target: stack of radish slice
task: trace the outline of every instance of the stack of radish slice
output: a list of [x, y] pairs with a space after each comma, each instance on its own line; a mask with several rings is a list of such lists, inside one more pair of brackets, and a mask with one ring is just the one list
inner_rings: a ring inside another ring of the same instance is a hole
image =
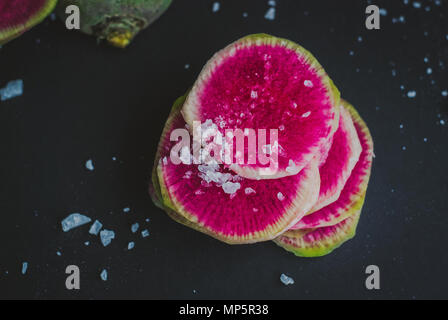
[[340, 99], [339, 91], [314, 57], [302, 47], [290, 41], [263, 34], [244, 37], [215, 54], [205, 66], [189, 93], [176, 101], [163, 130], [154, 165], [150, 193], [154, 202], [176, 221], [227, 243], [234, 244], [252, 243], [270, 240], [299, 256], [310, 257], [321, 256], [329, 253], [354, 236], [364, 201], [372, 163], [373, 143], [368, 128], [353, 106]]

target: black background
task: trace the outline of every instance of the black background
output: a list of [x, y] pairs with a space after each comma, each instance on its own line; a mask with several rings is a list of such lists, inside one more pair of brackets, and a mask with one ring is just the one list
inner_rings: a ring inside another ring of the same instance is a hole
[[[364, 24], [367, 1], [277, 0], [277, 14], [274, 22], [263, 19], [268, 7], [267, 1], [221, 1], [221, 11], [212, 14], [212, 1], [175, 1], [164, 16], [142, 34], [125, 50], [110, 48], [79, 32], [66, 30], [61, 22], [48, 20], [23, 36], [0, 49], [0, 88], [10, 80], [24, 79], [25, 95], [0, 104], [1, 179], [0, 186], [0, 298], [155, 298], [199, 299], [220, 298], [241, 299], [384, 298], [447, 298], [448, 178], [447, 126], [439, 121], [448, 121], [448, 100], [440, 93], [448, 88], [446, 66], [448, 62], [448, 2], [423, 0], [420, 10], [399, 1], [370, 1], [388, 10], [381, 20], [381, 31], [367, 31]], [[315, 259], [297, 258], [270, 242], [241, 246], [229, 246], [175, 223], [153, 205], [146, 191], [158, 139], [173, 101], [191, 86], [203, 66], [213, 53], [244, 35], [259, 31], [295, 40], [312, 52], [326, 69], [346, 99], [355, 105], [370, 127], [374, 139], [376, 156], [366, 202], [356, 237], [327, 257]], [[64, 234], [59, 222], [72, 212], [80, 212], [101, 221], [107, 229], [115, 230], [117, 238], [105, 249], [96, 237], [89, 235], [87, 225]], [[367, 291], [364, 285], [366, 265], [377, 264], [381, 270], [381, 291]], [[71, 263], [81, 268], [81, 291], [65, 290], [65, 269]], [[131, 233], [130, 227], [135, 221], [148, 228], [151, 235], [145, 239]], [[278, 280], [282, 272], [295, 278], [295, 285], [286, 287]], [[91, 157], [96, 168], [92, 173], [83, 166]], [[104, 267], [110, 272], [106, 283], [98, 277]], [[20, 273], [22, 261], [30, 262], [27, 275]], [[127, 251], [127, 242], [136, 241], [135, 250]], [[407, 97], [409, 89], [418, 92], [415, 100]], [[392, 23], [401, 15], [405, 16], [405, 23]], [[122, 208], [130, 206], [132, 212], [124, 214]], [[426, 67], [434, 69], [431, 75], [426, 74]]]

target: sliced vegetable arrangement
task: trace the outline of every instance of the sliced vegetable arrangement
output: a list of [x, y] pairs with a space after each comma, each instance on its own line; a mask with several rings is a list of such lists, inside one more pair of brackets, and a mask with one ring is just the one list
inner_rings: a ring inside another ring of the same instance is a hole
[[214, 55], [204, 68], [189, 93], [175, 102], [163, 131], [154, 164], [150, 194], [154, 202], [176, 221], [227, 243], [234, 244], [252, 243], [270, 240], [299, 256], [313, 257], [327, 254], [354, 236], [364, 201], [372, 163], [373, 143], [368, 128], [352, 105], [340, 99], [339, 91], [314, 57], [302, 47], [290, 41], [263, 34], [244, 37]]

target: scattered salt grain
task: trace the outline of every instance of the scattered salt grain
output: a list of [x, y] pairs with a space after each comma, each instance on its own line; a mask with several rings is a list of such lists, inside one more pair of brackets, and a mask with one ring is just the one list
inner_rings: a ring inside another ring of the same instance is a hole
[[380, 11], [379, 11], [381, 16], [387, 16], [387, 12], [388, 13], [386, 9], [382, 8], [381, 7]]
[[445, 121], [442, 119], [441, 118], [440, 123], [441, 125], [445, 125]]
[[9, 81], [5, 87], [0, 89], [0, 101], [5, 101], [22, 95], [23, 93], [23, 80], [19, 79], [20, 80]]
[[248, 13], [246, 12], [244, 12], [243, 15], [244, 18], [247, 18], [248, 17]]
[[149, 231], [146, 229], [142, 231], [141, 234], [143, 238], [145, 238], [149, 236]]
[[285, 198], [285, 196], [280, 192], [278, 192], [277, 197], [280, 201], [283, 201]]
[[100, 231], [103, 225], [97, 220], [92, 224], [92, 225], [89, 231], [89, 234], [95, 235], [99, 235], [98, 234]]
[[222, 187], [223, 191], [227, 194], [235, 194], [241, 187], [240, 183], [226, 182], [222, 185]]
[[91, 242], [88, 241], [84, 242], [85, 247], [86, 246], [89, 246], [91, 244], [89, 243]]
[[220, 9], [220, 4], [219, 2], [215, 2], [213, 3], [212, 12], [214, 12], [214, 13], [219, 11]]
[[260, 209], [254, 208], [253, 207], [253, 212], [258, 212], [259, 210]]
[[426, 138], [424, 138], [423, 141], [426, 142], [429, 140]]
[[402, 146], [402, 150], [405, 151], [407, 149], [406, 146]]
[[108, 274], [107, 270], [104, 269], [101, 273], [100, 276], [103, 281], [107, 281], [108, 279]]
[[257, 91], [253, 90], [251, 92], [251, 97], [252, 99], [256, 99], [258, 96], [258, 95]]
[[448, 95], [448, 91], [446, 90], [445, 90], [441, 92], [441, 94], [443, 97], [447, 97]]
[[413, 2], [413, 7], [416, 8], [421, 8], [421, 3], [416, 1]]
[[64, 232], [68, 232], [72, 229], [79, 227], [83, 225], [91, 222], [90, 218], [84, 215], [77, 213], [72, 213], [61, 222], [62, 228]]
[[185, 64], [184, 68], [187, 69], [191, 68], [190, 67], [190, 65], [189, 64]]
[[85, 165], [86, 169], [90, 170], [88, 171], [93, 171], [94, 169], [93, 161], [90, 159], [86, 161]]
[[106, 247], [110, 244], [113, 239], [115, 239], [115, 232], [113, 231], [108, 230], [104, 230], [100, 232], [100, 235], [101, 241], [104, 247]]
[[274, 0], [269, 0], [268, 3], [269, 6], [271, 6], [275, 7], [276, 5], [276, 1]]
[[135, 246], [135, 243], [133, 242], [129, 242], [128, 245], [128, 250], [132, 250]]
[[432, 73], [432, 68], [427, 68], [426, 73], [429, 75], [433, 74]]
[[131, 229], [132, 233], [136, 233], [138, 231], [139, 227], [139, 223], [134, 223], [131, 227]]
[[313, 82], [309, 80], [305, 80], [304, 83], [305, 86], [309, 88], [312, 88], [313, 86]]
[[280, 278], [281, 282], [285, 285], [290, 285], [294, 284], [294, 280], [290, 277], [286, 276], [285, 274], [281, 274]]
[[130, 212], [130, 208], [129, 207], [125, 207], [125, 209], [124, 207], [122, 211], [125, 213], [129, 213]]
[[310, 116], [311, 112], [309, 111], [307, 112], [303, 114], [302, 113], [302, 118], [306, 118]]
[[416, 91], [409, 91], [407, 94], [408, 98], [412, 98], [411, 99], [416, 97], [416, 93], [417, 95]]
[[249, 187], [248, 187], [246, 188], [245, 189], [245, 194], [247, 195], [251, 194], [255, 194], [256, 192], [255, 190]]
[[290, 159], [289, 162], [288, 167], [286, 169], [287, 172], [293, 174], [297, 174], [299, 172], [297, 167], [294, 161]]
[[21, 272], [24, 276], [26, 273], [28, 268], [28, 264], [27, 262], [23, 262], [22, 264], [22, 268]]
[[264, 17], [265, 17], [265, 19], [273, 21], [274, 20], [275, 20], [276, 9], [274, 7], [270, 7], [272, 8], [269, 8]]

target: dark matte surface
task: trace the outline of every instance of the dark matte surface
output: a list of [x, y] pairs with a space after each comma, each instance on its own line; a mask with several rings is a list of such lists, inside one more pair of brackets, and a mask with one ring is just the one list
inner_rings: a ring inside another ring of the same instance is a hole
[[[265, 298], [288, 299], [329, 298], [447, 298], [448, 186], [447, 125], [441, 125], [440, 120], [448, 120], [448, 99], [441, 96], [441, 90], [447, 90], [448, 39], [447, 2], [421, 1], [431, 7], [431, 12], [404, 5], [402, 1], [376, 1], [388, 10], [380, 31], [367, 31], [364, 26], [366, 1], [308, 1], [278, 0], [276, 21], [264, 20], [268, 1], [221, 1], [221, 11], [212, 14], [212, 1], [183, 1], [177, 0], [163, 17], [124, 51], [96, 44], [95, 40], [76, 32], [68, 32], [59, 21], [48, 21], [0, 50], [0, 86], [13, 79], [24, 78], [25, 95], [0, 104], [1, 167], [0, 202], [0, 298]], [[177, 224], [153, 205], [147, 193], [149, 174], [158, 139], [172, 102], [192, 85], [202, 66], [213, 53], [241, 36], [257, 32], [265, 32], [297, 41], [316, 55], [346, 98], [356, 106], [369, 125], [374, 138], [376, 156], [370, 185], [357, 237], [327, 257], [309, 260], [297, 258], [270, 242], [247, 246], [229, 246]], [[97, 238], [89, 235], [87, 226], [65, 233], [61, 232], [60, 221], [71, 212], [81, 212], [104, 223], [105, 227], [116, 231], [117, 237], [108, 248], [103, 248]], [[364, 289], [365, 267], [372, 263], [381, 268], [381, 290], [373, 292]], [[65, 290], [65, 266], [76, 264], [81, 268], [81, 291]], [[135, 222], [148, 227], [151, 234], [146, 240], [130, 233], [130, 225]], [[295, 285], [286, 287], [278, 280], [282, 272], [295, 278]], [[88, 172], [83, 165], [88, 158], [94, 159], [95, 171]], [[103, 267], [109, 270], [109, 280], [103, 283], [98, 276]], [[20, 275], [22, 261], [29, 261], [28, 274]], [[130, 252], [125, 249], [130, 240], [136, 240], [136, 248]], [[405, 96], [409, 89], [418, 91], [415, 100]], [[391, 23], [401, 15], [405, 16], [406, 23]], [[131, 206], [131, 213], [123, 214], [122, 208]], [[433, 67], [433, 75], [426, 75], [427, 66]], [[83, 243], [88, 240], [92, 243], [88, 248]]]

